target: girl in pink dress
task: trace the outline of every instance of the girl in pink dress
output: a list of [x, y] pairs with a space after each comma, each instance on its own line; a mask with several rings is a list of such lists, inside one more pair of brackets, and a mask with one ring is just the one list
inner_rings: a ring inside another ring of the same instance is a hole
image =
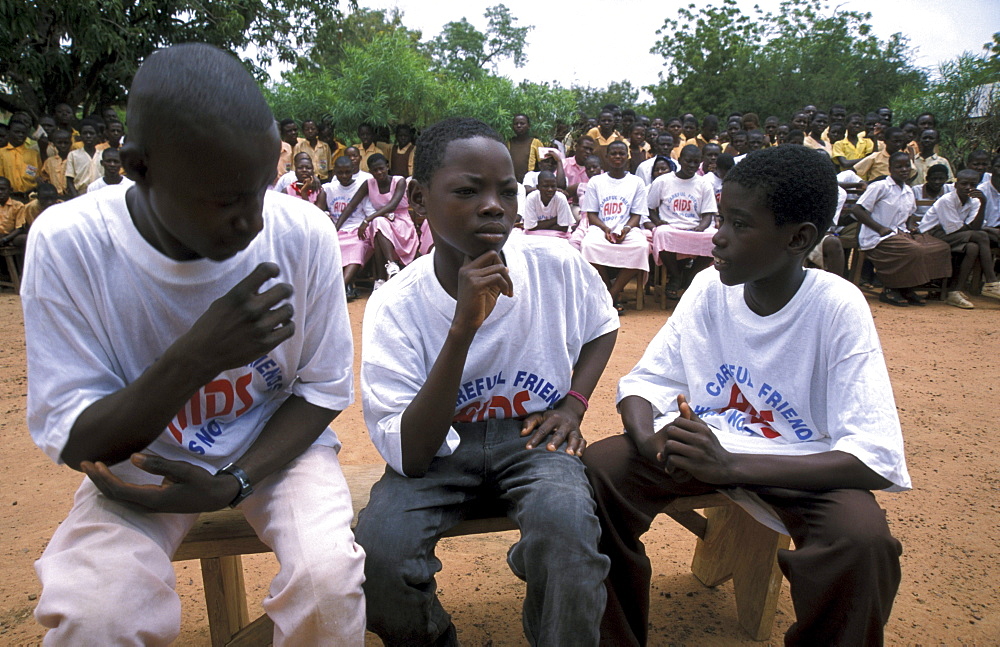
[[389, 175], [388, 160], [377, 152], [368, 158], [368, 166], [373, 177], [361, 186], [344, 211], [344, 215], [348, 218], [366, 197], [375, 209], [358, 227], [358, 237], [370, 240], [374, 249], [377, 278], [375, 289], [400, 271], [400, 265], [406, 266], [416, 258], [420, 242], [416, 229], [409, 214], [405, 177]]

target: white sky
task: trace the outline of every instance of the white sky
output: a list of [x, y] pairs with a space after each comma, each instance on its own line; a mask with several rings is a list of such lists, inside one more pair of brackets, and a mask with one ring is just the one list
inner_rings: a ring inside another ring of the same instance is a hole
[[[400, 8], [407, 27], [422, 30], [424, 40], [435, 37], [447, 22], [464, 18], [481, 30], [486, 29], [485, 8], [503, 2], [521, 26], [531, 25], [535, 28], [528, 34], [527, 65], [517, 70], [511, 63], [501, 65], [499, 72], [517, 81], [527, 79], [538, 82], [557, 80], [564, 86], [575, 84], [602, 87], [613, 81], [627, 78], [636, 87], [656, 83], [664, 60], [648, 51], [658, 39], [655, 32], [662, 26], [665, 18], [676, 18], [678, 8], [689, 5], [690, 0], [576, 0], [572, 2], [527, 0], [465, 0], [461, 2], [428, 2], [424, 0], [359, 0], [360, 5], [373, 9]], [[933, 72], [937, 64], [967, 51], [978, 53], [1000, 28], [1000, 0], [885, 0], [879, 2], [845, 0], [838, 5], [845, 10], [868, 11], [872, 13], [871, 25], [882, 40], [897, 31], [907, 35], [917, 52], [916, 64]], [[765, 11], [778, 12], [781, 0], [738, 0], [739, 7], [749, 15], [756, 3]], [[622, 25], [622, 31], [618, 37], [598, 35], [597, 31], [608, 25]]]

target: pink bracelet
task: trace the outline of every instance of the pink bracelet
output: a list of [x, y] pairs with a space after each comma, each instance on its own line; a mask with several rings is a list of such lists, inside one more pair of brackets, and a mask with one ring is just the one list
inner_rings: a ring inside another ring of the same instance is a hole
[[567, 392], [566, 397], [572, 397], [579, 401], [584, 407], [585, 412], [589, 409], [589, 402], [587, 398], [581, 394], [575, 391], [571, 390]]

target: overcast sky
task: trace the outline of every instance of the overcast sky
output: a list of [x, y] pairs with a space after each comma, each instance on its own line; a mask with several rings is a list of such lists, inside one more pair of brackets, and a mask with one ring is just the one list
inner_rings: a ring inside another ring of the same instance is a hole
[[[629, 79], [635, 87], [656, 83], [664, 60], [648, 51], [658, 39], [655, 32], [662, 26], [665, 18], [677, 18], [677, 8], [689, 5], [689, 0], [617, 0], [613, 1], [577, 0], [572, 1], [504, 0], [520, 26], [531, 25], [535, 28], [528, 35], [527, 64], [518, 70], [510, 64], [501, 65], [499, 72], [515, 80], [558, 81], [565, 86], [576, 84], [603, 87], [611, 81]], [[848, 0], [838, 4], [845, 10], [870, 11], [875, 32], [882, 40], [898, 31], [908, 36], [917, 53], [916, 64], [933, 70], [938, 63], [968, 51], [978, 52], [1000, 28], [1000, 0], [885, 0], [878, 2]], [[428, 2], [424, 0], [359, 0], [359, 5], [374, 9], [400, 8], [407, 27], [422, 30], [424, 40], [436, 36], [447, 22], [465, 18], [480, 30], [486, 29], [485, 8], [502, 0], [465, 0], [461, 2]], [[780, 0], [737, 0], [741, 9], [749, 15], [756, 3], [765, 11], [778, 12]], [[620, 25], [623, 30], [616, 36], [597, 35], [611, 25]]]

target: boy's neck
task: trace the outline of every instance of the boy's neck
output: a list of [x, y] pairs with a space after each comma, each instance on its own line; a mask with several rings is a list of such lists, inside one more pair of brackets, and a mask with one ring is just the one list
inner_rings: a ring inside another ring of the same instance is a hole
[[763, 317], [773, 315], [785, 307], [795, 295], [800, 287], [806, 275], [806, 271], [802, 264], [802, 259], [798, 257], [797, 262], [789, 262], [782, 271], [760, 280], [744, 284], [744, 300], [747, 306], [756, 314]]
[[920, 155], [922, 159], [928, 159], [934, 156], [934, 149], [932, 148], [928, 150], [921, 149], [920, 151]]
[[606, 172], [611, 177], [615, 179], [620, 179], [626, 176], [626, 172], [624, 168], [621, 169], [613, 169]]
[[312, 147], [314, 148], [317, 146], [318, 142], [318, 137], [314, 137], [310, 138], [307, 138], [307, 140]]
[[89, 146], [85, 144], [83, 148], [92, 158], [95, 153], [96, 153], [96, 145], [94, 144], [89, 145]]
[[120, 183], [122, 177], [118, 172], [111, 174], [105, 174], [103, 178], [107, 184], [111, 185]]

